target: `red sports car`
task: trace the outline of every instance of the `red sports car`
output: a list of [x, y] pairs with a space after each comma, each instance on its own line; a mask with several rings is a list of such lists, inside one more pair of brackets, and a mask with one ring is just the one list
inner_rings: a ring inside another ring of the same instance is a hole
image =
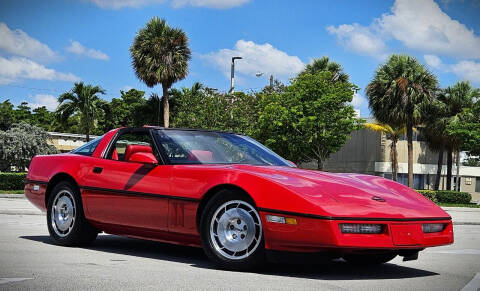
[[399, 254], [406, 260], [417, 259], [419, 251], [427, 247], [450, 244], [454, 241], [451, 218], [446, 212], [418, 193], [398, 183], [380, 177], [357, 174], [338, 174], [300, 169], [256, 141], [244, 135], [223, 132], [183, 129], [167, 129], [156, 127], [115, 129], [69, 153], [34, 157], [29, 168], [25, 189], [25, 194], [34, 205], [47, 212], [47, 224], [50, 235], [59, 245], [78, 246], [92, 243], [101, 231], [108, 233], [193, 246], [201, 246], [210, 259], [222, 268], [240, 270], [251, 269], [273, 255], [288, 253], [305, 254], [310, 257], [316, 254], [326, 254], [332, 258], [342, 257], [348, 262], [364, 264], [377, 264], [387, 262]]

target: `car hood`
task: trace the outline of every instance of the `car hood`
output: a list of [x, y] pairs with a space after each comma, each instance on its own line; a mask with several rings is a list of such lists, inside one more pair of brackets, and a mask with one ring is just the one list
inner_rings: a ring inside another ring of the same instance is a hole
[[[310, 210], [316, 214], [331, 216], [350, 217], [386, 218], [410, 219], [419, 218], [446, 218], [450, 217], [445, 211], [417, 192], [399, 183], [381, 177], [354, 173], [332, 173], [288, 167], [237, 165], [236, 168], [260, 176], [284, 187], [293, 192], [300, 198], [308, 201], [313, 206]], [[291, 211], [301, 211], [301, 209], [295, 209], [295, 202], [288, 206]]]

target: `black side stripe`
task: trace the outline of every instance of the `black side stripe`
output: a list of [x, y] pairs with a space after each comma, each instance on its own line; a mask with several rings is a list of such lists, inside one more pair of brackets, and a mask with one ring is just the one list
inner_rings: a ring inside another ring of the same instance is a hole
[[279, 210], [263, 208], [259, 208], [260, 211], [294, 216], [312, 218], [316, 219], [329, 220], [335, 220], [358, 221], [426, 221], [447, 220], [451, 220], [451, 217], [444, 217], [422, 218], [373, 218], [351, 217], [344, 217], [324, 216], [311, 214], [294, 212]]
[[200, 202], [200, 199], [187, 197], [177, 196], [172, 196], [164, 194], [157, 194], [141, 192], [122, 190], [111, 189], [107, 188], [103, 188], [87, 186], [79, 186], [80, 189], [102, 192], [113, 195], [118, 195], [131, 196], [148, 198], [167, 199], [172, 199], [179, 200], [196, 202]]
[[48, 184], [48, 182], [35, 180], [26, 179], [25, 182], [25, 184], [35, 184], [44, 185]]

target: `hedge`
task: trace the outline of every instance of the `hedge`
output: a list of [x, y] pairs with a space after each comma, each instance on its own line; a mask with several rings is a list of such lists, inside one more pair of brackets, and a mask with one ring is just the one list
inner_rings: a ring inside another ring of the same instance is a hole
[[19, 190], [24, 189], [25, 183], [24, 185], [27, 173], [5, 173], [1, 172], [0, 175], [0, 190]]
[[472, 199], [471, 194], [465, 192], [461, 192], [444, 190], [418, 190], [416, 191], [436, 203], [451, 203], [466, 204], [470, 203], [471, 199]]
[[418, 192], [427, 198], [435, 203], [438, 203], [437, 194], [436, 196], [436, 191], [432, 190], [417, 190], [417, 192]]

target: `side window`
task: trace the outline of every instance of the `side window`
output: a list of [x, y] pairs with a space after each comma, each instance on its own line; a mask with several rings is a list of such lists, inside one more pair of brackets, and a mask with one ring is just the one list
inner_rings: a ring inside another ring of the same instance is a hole
[[150, 156], [156, 159], [154, 151], [154, 145], [149, 132], [136, 132], [134, 133], [127, 133], [123, 134], [117, 139], [115, 143], [111, 149], [108, 157], [109, 159], [123, 161], [128, 162], [132, 162], [132, 157], [139, 153], [144, 156]]
[[74, 149], [71, 153], [88, 156], [91, 156], [95, 150], [103, 136], [101, 136], [83, 145], [78, 148]]

